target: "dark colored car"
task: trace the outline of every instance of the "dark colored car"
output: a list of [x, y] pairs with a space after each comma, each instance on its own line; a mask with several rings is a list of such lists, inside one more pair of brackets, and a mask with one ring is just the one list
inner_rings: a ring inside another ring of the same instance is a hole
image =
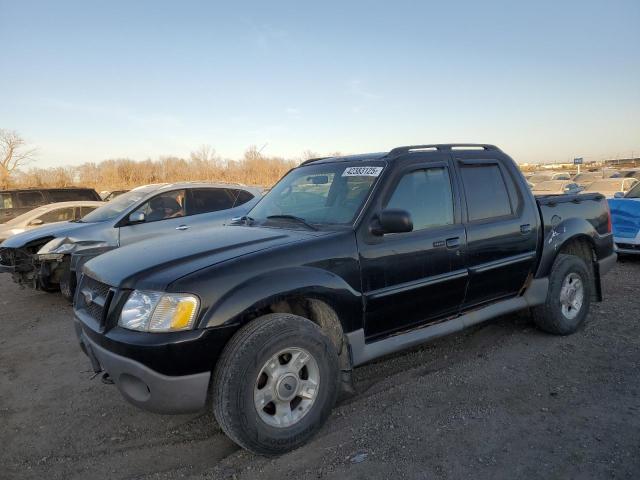
[[222, 429], [243, 448], [262, 454], [279, 454], [304, 444], [326, 421], [340, 388], [351, 389], [351, 369], [370, 361], [498, 316], [529, 308], [538, 327], [550, 333], [564, 335], [575, 332], [586, 318], [592, 299], [601, 300], [600, 278], [615, 263], [610, 218], [604, 197], [600, 194], [533, 197], [514, 161], [493, 145], [432, 145], [395, 148], [391, 152], [310, 160], [289, 172], [247, 215], [232, 225], [210, 230], [207, 235], [184, 235], [177, 246], [160, 239], [146, 241], [107, 253], [85, 264], [75, 300], [75, 326], [81, 346], [97, 372], [105, 372], [128, 401], [153, 412], [175, 413], [202, 410], [211, 398], [213, 412]]
[[100, 197], [94, 189], [82, 188], [56, 188], [54, 189], [26, 189], [6, 190], [0, 191], [0, 223], [6, 222], [39, 206], [54, 203], [73, 201], [101, 201]]

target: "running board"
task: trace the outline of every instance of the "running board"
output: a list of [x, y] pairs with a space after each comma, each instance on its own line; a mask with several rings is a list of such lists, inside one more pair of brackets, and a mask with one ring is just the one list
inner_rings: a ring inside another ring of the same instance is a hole
[[548, 287], [548, 278], [532, 280], [524, 295], [512, 298], [486, 306], [446, 321], [396, 335], [377, 341], [366, 343], [363, 328], [347, 334], [353, 367], [358, 366], [380, 357], [419, 345], [446, 335], [460, 331], [466, 328], [489, 320], [493, 318], [542, 304], [546, 299]]

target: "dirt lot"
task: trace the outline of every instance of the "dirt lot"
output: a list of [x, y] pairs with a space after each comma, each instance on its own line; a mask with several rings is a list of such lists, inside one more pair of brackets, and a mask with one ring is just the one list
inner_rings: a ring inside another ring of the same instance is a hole
[[115, 388], [92, 378], [88, 361], [77, 347], [72, 329], [71, 309], [59, 296], [19, 289], [4, 276], [0, 277], [0, 478], [139, 478], [162, 479], [185, 478], [363, 478], [512, 478], [640, 478], [640, 261], [620, 263], [606, 279], [606, 302], [594, 306], [585, 330], [569, 337], [553, 337], [535, 330], [526, 315], [511, 316], [356, 370], [358, 394], [340, 403], [319, 435], [307, 446], [276, 459], [259, 458], [240, 450], [222, 434], [210, 415], [168, 417], [145, 413], [126, 403]]

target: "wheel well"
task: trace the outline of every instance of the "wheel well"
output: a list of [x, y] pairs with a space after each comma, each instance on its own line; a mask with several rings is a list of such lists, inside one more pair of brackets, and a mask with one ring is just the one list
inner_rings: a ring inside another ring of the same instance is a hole
[[563, 244], [558, 254], [567, 254], [577, 256], [583, 259], [588, 266], [592, 267], [593, 263], [596, 259], [596, 255], [591, 240], [587, 237], [582, 236], [578, 237], [575, 237]]
[[252, 319], [271, 313], [289, 313], [303, 317], [308, 319], [319, 325], [324, 332], [328, 335], [335, 347], [339, 357], [339, 362], [341, 370], [347, 370], [351, 369], [351, 362], [348, 348], [348, 344], [337, 312], [327, 303], [319, 299], [300, 296], [296, 296], [277, 300], [269, 304], [252, 315]]
[[584, 260], [590, 276], [590, 280], [593, 285], [596, 300], [600, 301], [602, 298], [602, 294], [599, 281], [596, 277], [594, 267], [597, 256], [593, 247], [593, 244], [589, 237], [583, 236], [579, 236], [571, 239], [564, 244], [562, 246], [558, 254], [564, 254], [576, 256]]

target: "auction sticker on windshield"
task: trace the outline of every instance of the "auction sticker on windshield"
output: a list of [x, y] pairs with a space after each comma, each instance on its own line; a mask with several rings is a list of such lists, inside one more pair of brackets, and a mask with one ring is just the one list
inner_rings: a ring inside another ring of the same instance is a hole
[[365, 166], [363, 167], [350, 167], [346, 168], [342, 175], [343, 177], [354, 176], [371, 176], [375, 177], [379, 176], [384, 167], [377, 167]]

